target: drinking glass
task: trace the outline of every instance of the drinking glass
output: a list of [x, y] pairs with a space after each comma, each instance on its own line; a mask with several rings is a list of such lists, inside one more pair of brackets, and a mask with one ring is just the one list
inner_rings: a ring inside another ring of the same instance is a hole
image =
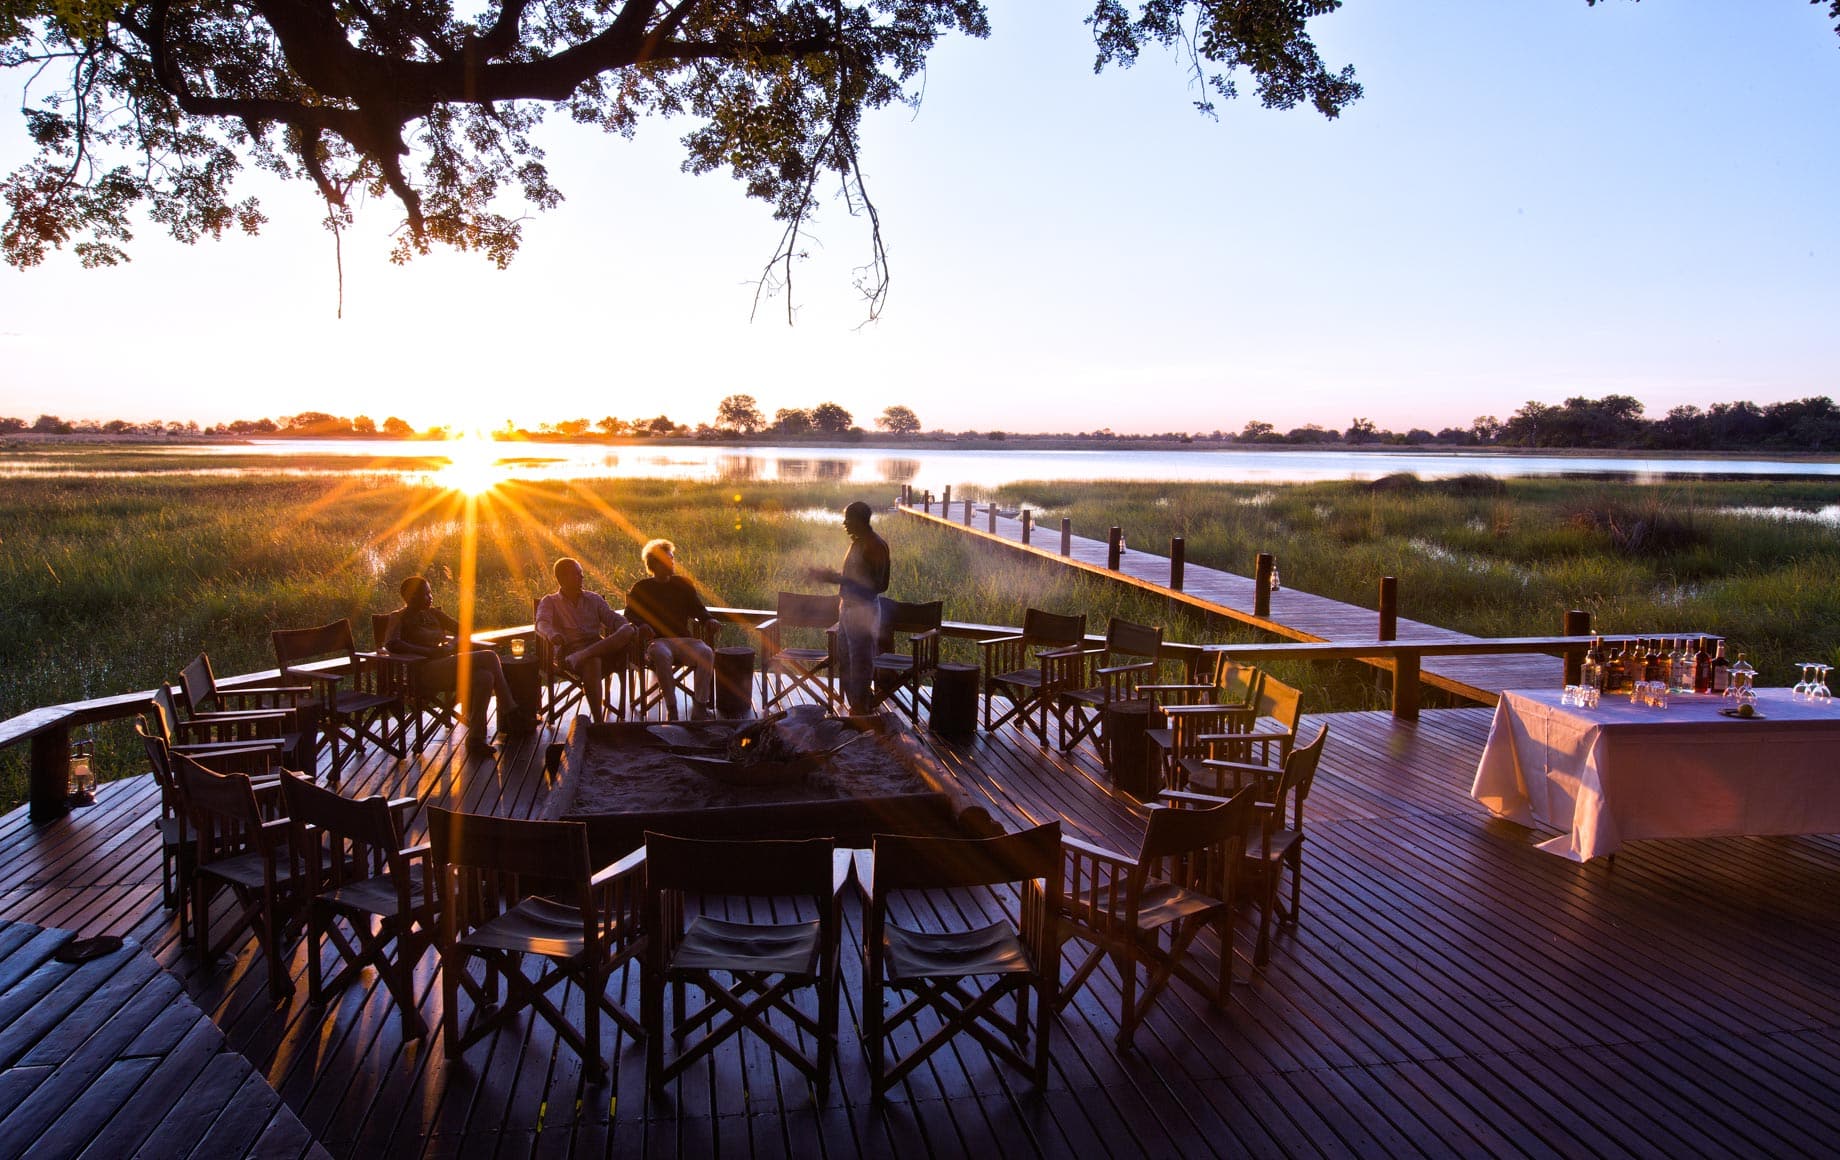
[[522, 660], [525, 654], [525, 640], [521, 637], [511, 639], [510, 648], [512, 658]]
[[1818, 664], [1814, 662], [1797, 662], [1802, 671], [1802, 677], [1792, 688], [1791, 692], [1792, 700], [1799, 701], [1813, 699], [1816, 684], [1812, 674]]
[[1824, 664], [1815, 664], [1815, 678], [1809, 693], [1810, 700], [1826, 703], [1831, 702], [1832, 695], [1827, 682], [1827, 676], [1834, 666]]

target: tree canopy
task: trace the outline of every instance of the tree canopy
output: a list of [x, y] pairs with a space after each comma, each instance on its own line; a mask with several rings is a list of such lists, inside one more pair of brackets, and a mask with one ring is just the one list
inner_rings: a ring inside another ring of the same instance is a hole
[[[256, 198], [235, 196], [236, 175], [247, 165], [315, 185], [334, 230], [348, 224], [360, 195], [395, 202], [405, 217], [392, 258], [401, 262], [443, 244], [506, 264], [520, 246], [523, 216], [505, 203], [546, 210], [560, 202], [534, 133], [549, 111], [628, 137], [645, 117], [684, 117], [687, 171], [729, 170], [784, 226], [761, 283], [769, 290], [788, 281], [826, 177], [838, 180], [847, 211], [866, 218], [871, 254], [859, 283], [873, 317], [885, 295], [887, 274], [879, 221], [862, 176], [860, 129], [866, 111], [918, 101], [925, 62], [945, 35], [988, 36], [983, 0], [488, 0], [480, 11], [432, 0], [0, 0], [0, 63], [29, 73], [25, 121], [38, 153], [0, 185], [11, 214], [0, 232], [0, 251], [11, 265], [28, 268], [67, 243], [86, 267], [123, 262], [138, 209], [186, 243], [266, 221]], [[1081, 0], [1096, 46], [1095, 69], [1130, 66], [1147, 46], [1174, 49], [1199, 82], [1204, 112], [1249, 77], [1266, 107], [1307, 105], [1332, 118], [1362, 93], [1351, 67], [1331, 68], [1320, 57], [1305, 24], [1340, 7], [1340, 0]]]

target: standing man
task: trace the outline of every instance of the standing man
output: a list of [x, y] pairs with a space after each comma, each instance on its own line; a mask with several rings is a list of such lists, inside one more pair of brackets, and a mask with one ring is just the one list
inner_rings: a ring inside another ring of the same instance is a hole
[[676, 572], [674, 542], [653, 538], [642, 547], [641, 560], [649, 575], [635, 583], [627, 594], [625, 615], [635, 624], [656, 634], [646, 647], [645, 658], [657, 680], [669, 720], [680, 719], [671, 677], [674, 665], [689, 665], [693, 673], [692, 721], [707, 719], [714, 683], [714, 652], [710, 645], [696, 636], [696, 622], [712, 620], [693, 584]]
[[583, 590], [583, 570], [575, 559], [564, 557], [553, 565], [558, 591], [545, 595], [538, 603], [534, 630], [547, 641], [553, 658], [582, 681], [593, 720], [598, 723], [604, 719], [602, 687], [606, 659], [625, 650], [637, 634], [631, 625], [598, 594]]
[[840, 660], [839, 683], [852, 713], [866, 713], [874, 710], [871, 687], [874, 658], [879, 634], [878, 596], [890, 586], [890, 552], [884, 539], [871, 529], [871, 509], [866, 502], [854, 501], [843, 510], [844, 527], [852, 542], [841, 570], [813, 569], [810, 577], [821, 582], [836, 582], [839, 587], [839, 624], [843, 654]]

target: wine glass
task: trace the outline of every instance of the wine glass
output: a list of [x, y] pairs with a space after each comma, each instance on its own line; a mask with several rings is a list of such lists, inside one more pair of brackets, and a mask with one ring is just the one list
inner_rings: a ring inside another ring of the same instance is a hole
[[1792, 700], [1799, 701], [1813, 699], [1816, 684], [1812, 672], [1818, 667], [1816, 662], [1796, 662], [1802, 670], [1802, 677], [1791, 689]]
[[1824, 703], [1830, 702], [1832, 697], [1827, 681], [1827, 674], [1832, 670], [1833, 666], [1825, 664], [1817, 664], [1813, 666], [1815, 673], [1815, 678], [1809, 693], [1809, 699]]

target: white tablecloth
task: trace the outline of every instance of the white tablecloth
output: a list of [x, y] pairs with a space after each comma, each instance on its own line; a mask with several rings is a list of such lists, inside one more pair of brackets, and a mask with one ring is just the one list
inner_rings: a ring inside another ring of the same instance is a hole
[[1498, 705], [1471, 794], [1497, 815], [1528, 825], [1541, 824], [1566, 832], [1539, 848], [1579, 861], [1616, 852], [1624, 842], [1638, 839], [1840, 832], [1840, 701], [1819, 705], [1792, 700], [1788, 689], [1760, 689], [1759, 719], [1741, 720], [1718, 715], [1731, 702], [1708, 696], [1675, 696], [1665, 711], [1631, 704], [1627, 697], [1603, 698], [1595, 710], [1560, 706], [1560, 689], [1505, 691]]

